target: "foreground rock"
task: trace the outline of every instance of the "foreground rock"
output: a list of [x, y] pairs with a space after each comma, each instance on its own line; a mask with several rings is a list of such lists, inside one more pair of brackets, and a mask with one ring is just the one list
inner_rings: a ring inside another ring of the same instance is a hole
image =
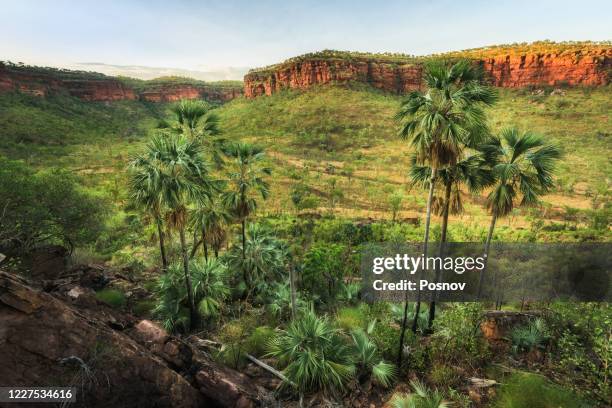
[[153, 323], [145, 321], [124, 330], [117, 330], [104, 318], [99, 318], [91, 308], [80, 309], [48, 293], [32, 288], [28, 282], [14, 275], [0, 272], [0, 385], [5, 386], [76, 386], [79, 402], [74, 406], [93, 407], [238, 407], [242, 408], [262, 406], [265, 395], [244, 376], [230, 369], [219, 366], [207, 357], [179, 339], [169, 335]]

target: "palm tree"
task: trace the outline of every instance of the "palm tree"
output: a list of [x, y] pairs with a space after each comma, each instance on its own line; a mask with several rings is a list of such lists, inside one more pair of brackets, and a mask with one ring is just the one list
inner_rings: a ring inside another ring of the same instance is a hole
[[225, 141], [219, 138], [220, 131], [218, 125], [219, 121], [218, 116], [214, 114], [212, 106], [201, 100], [191, 100], [183, 99], [171, 108], [174, 115], [174, 121], [169, 124], [164, 122], [159, 127], [172, 134], [181, 134], [186, 136], [191, 139], [198, 139], [202, 144], [210, 155], [209, 159], [217, 165], [217, 167], [221, 167], [223, 163], [221, 154]]
[[188, 206], [193, 202], [209, 196], [216, 186], [209, 178], [208, 167], [202, 156], [202, 148], [199, 141], [180, 135], [169, 137], [162, 135], [157, 135], [147, 145], [144, 158], [156, 168], [159, 186], [161, 201], [166, 209], [166, 224], [179, 233], [185, 282], [190, 309], [191, 327], [195, 327], [197, 318], [189, 271], [189, 261], [185, 236], [185, 232], [188, 216]]
[[[464, 184], [471, 193], [476, 193], [493, 184], [494, 180], [491, 170], [482, 154], [476, 153], [468, 156], [453, 165], [447, 166], [437, 171], [436, 181], [444, 190], [444, 198], [434, 197], [432, 205], [432, 211], [442, 218], [438, 254], [441, 258], [447, 235], [449, 214], [460, 214], [463, 210], [461, 195], [461, 188]], [[428, 184], [431, 171], [429, 166], [418, 164], [416, 154], [411, 159], [412, 164], [409, 175], [413, 185], [420, 184], [424, 186]], [[435, 299], [436, 293], [433, 291], [429, 310], [428, 327], [431, 329], [435, 315], [436, 304]], [[440, 280], [440, 271], [437, 267], [435, 278], [436, 283]]]
[[205, 259], [208, 259], [208, 245], [210, 245], [214, 252], [215, 258], [217, 258], [220, 249], [227, 237], [227, 228], [231, 220], [231, 215], [228, 210], [224, 206], [219, 197], [206, 198], [200, 202], [193, 212], [192, 219], [192, 225], [194, 232], [194, 236], [200, 235], [200, 239], [194, 239], [191, 257], [193, 257], [199, 246], [203, 246]]
[[397, 394], [390, 400], [390, 408], [447, 408], [451, 406], [449, 402], [445, 400], [443, 394], [436, 390], [430, 390], [421, 382], [417, 380], [414, 380], [410, 382], [414, 390], [414, 394]]
[[[257, 208], [257, 201], [256, 196], [259, 195], [265, 200], [269, 194], [269, 185], [263, 176], [271, 174], [271, 170], [261, 164], [265, 158], [263, 149], [255, 145], [241, 142], [228, 146], [225, 151], [226, 155], [231, 159], [234, 165], [234, 169], [229, 175], [229, 190], [222, 194], [222, 200], [224, 204], [239, 221], [241, 223], [242, 239], [242, 257], [245, 261], [246, 239], [246, 223], [248, 218]], [[247, 270], [243, 271], [245, 279], [245, 283], [247, 283]]]
[[[434, 193], [435, 180], [439, 169], [457, 162], [464, 147], [476, 144], [479, 136], [486, 134], [486, 124], [483, 106], [492, 104], [496, 98], [495, 92], [490, 88], [480, 83], [481, 73], [468, 61], [460, 61], [450, 66], [441, 61], [435, 61], [425, 65], [424, 78], [428, 90], [424, 93], [417, 91], [411, 92], [401, 105], [400, 109], [396, 116], [400, 123], [400, 136], [405, 139], [409, 139], [415, 151], [419, 163], [428, 163], [431, 169], [427, 204], [423, 250], [426, 257], [429, 238], [432, 205]], [[398, 364], [400, 363], [403, 349], [403, 340], [406, 323], [402, 323]], [[417, 316], [420, 309], [420, 291], [417, 291]], [[412, 326], [413, 333], [417, 331], [417, 322], [414, 318]], [[407, 317], [407, 301], [405, 307]]]
[[241, 244], [234, 246], [228, 255], [230, 264], [243, 271], [246, 284], [251, 284], [251, 289], [260, 284], [266, 285], [273, 278], [279, 278], [284, 270], [287, 256], [287, 246], [259, 224], [252, 224], [247, 226], [245, 248]]
[[131, 193], [131, 198], [135, 205], [145, 211], [154, 219], [156, 224], [162, 264], [162, 272], [165, 273], [168, 268], [168, 262], [165, 249], [165, 236], [163, 228], [163, 204], [159, 170], [154, 163], [145, 156], [141, 155], [133, 159], [129, 164], [130, 174], [130, 180], [129, 184]]
[[516, 206], [537, 204], [540, 197], [548, 192], [554, 186], [553, 177], [556, 162], [561, 156], [561, 151], [556, 145], [547, 144], [542, 136], [530, 132], [520, 133], [518, 129], [513, 127], [502, 130], [499, 136], [492, 139], [480, 149], [492, 167], [493, 175], [496, 180], [492, 190], [487, 197], [487, 207], [492, 217], [485, 245], [485, 265], [480, 273], [477, 298], [480, 298], [492, 238], [497, 219], [509, 215]]

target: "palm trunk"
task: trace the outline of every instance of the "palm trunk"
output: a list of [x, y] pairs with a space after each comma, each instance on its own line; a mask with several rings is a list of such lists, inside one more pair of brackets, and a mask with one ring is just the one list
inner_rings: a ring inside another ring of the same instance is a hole
[[241, 231], [242, 233], [242, 249], [243, 271], [243, 277], [245, 282], [248, 286], [248, 275], [245, 262], [246, 258], [246, 219], [243, 218], [242, 221]]
[[[447, 232], [449, 212], [451, 191], [452, 191], [452, 183], [449, 182], [445, 187], [444, 207], [442, 217], [441, 234], [438, 253], [439, 257], [442, 258], [444, 248], [447, 238]], [[428, 328], [431, 329], [435, 318], [436, 303], [437, 291], [434, 291], [431, 296], [431, 300], [428, 319]], [[437, 284], [440, 280], [441, 274], [440, 268], [436, 268], [435, 281]]]
[[[436, 169], [432, 167], [427, 205], [424, 244], [424, 256], [427, 257], [427, 249], [429, 237], [429, 229], [431, 217], [431, 209], [433, 197]], [[408, 307], [408, 294], [406, 291], [404, 310], [400, 336], [397, 364], [398, 368], [401, 368], [405, 333], [407, 321]], [[420, 305], [421, 301], [420, 298], [421, 294], [418, 284], [417, 286], [417, 299], [415, 311], [415, 315], [413, 320], [412, 329], [413, 333], [417, 333], [418, 317], [420, 310]]]
[[157, 225], [159, 242], [160, 247], [160, 251], [162, 263], [162, 272], [164, 273], [167, 271], [168, 263], [166, 255], [165, 246], [165, 240], [162, 223], [160, 217], [156, 217], [156, 221]]
[[[427, 258], [428, 248], [430, 227], [431, 217], [431, 210], [433, 198], [436, 169], [432, 167], [432, 171], [430, 179], [430, 185], [427, 204], [425, 232], [424, 239], [423, 252], [426, 262]], [[421, 286], [417, 285], [417, 298], [415, 310], [415, 314], [412, 325], [412, 332], [416, 333], [418, 326], [418, 317], [420, 312], [421, 302], [421, 294], [420, 287]], [[422, 276], [423, 269], [419, 272]]]
[[296, 293], [295, 284], [294, 273], [294, 269], [293, 265], [289, 265], [290, 283], [291, 299], [292, 319], [294, 320], [296, 316]]
[[[481, 298], [484, 280], [485, 273], [488, 262], [489, 252], [493, 234], [497, 218], [496, 212], [493, 213], [489, 230], [485, 245], [484, 262], [483, 268], [480, 272], [478, 288], [477, 295], [477, 301]], [[495, 289], [495, 287], [492, 288]]]
[[204, 254], [205, 260], [208, 261], [208, 246], [206, 242], [206, 234], [204, 226], [202, 229], [201, 236]]
[[191, 280], [189, 272], [189, 259], [187, 251], [184, 226], [181, 226], [179, 231], [183, 263], [184, 275], [190, 311], [190, 326], [193, 330], [197, 325], [197, 316], [195, 306], [195, 302], [193, 297]]

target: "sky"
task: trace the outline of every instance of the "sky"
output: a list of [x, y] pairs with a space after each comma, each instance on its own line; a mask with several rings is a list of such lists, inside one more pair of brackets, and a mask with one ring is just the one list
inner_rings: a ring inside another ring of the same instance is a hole
[[612, 1], [595, 0], [573, 1], [504, 0], [488, 1], [471, 0], [387, 1], [382, 0], [322, 1], [268, 1], [264, 0], [230, 1], [172, 1], [142, 0], [104, 1], [0, 0], [0, 59], [29, 64], [83, 69], [114, 74], [125, 74], [146, 79], [156, 76], [176, 74], [209, 79], [240, 79], [249, 68], [269, 65], [300, 54], [326, 49], [377, 52], [397, 52], [419, 55], [498, 44], [544, 40], [612, 40]]

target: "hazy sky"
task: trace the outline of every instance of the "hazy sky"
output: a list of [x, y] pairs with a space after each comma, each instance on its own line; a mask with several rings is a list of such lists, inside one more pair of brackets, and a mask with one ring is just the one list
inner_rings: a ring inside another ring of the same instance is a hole
[[20, 61], [36, 65], [71, 66], [81, 63], [177, 68], [198, 71], [226, 71], [232, 66], [236, 73], [247, 67], [267, 65], [303, 53], [325, 49], [410, 53], [418, 55], [494, 44], [540, 40], [612, 40], [612, 5], [611, 1], [470, 1], [384, 1], [380, 0], [358, 1], [260, 1], [102, 1], [0, 0], [0, 60]]

